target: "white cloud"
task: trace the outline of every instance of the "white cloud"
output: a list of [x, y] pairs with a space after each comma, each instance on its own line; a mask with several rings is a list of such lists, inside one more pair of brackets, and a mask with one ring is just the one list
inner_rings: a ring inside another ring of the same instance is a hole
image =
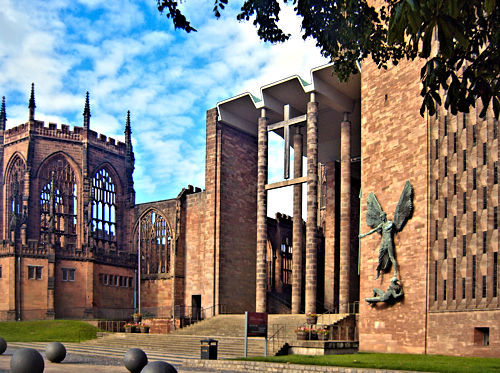
[[[16, 0], [2, 0], [0, 16], [0, 94], [6, 96], [9, 128], [26, 120], [30, 82], [36, 83], [37, 119], [81, 126], [85, 91], [90, 90], [91, 128], [122, 141], [126, 111], [131, 110], [134, 149], [136, 153], [135, 185], [138, 202], [175, 197], [181, 188], [189, 184], [204, 187], [205, 137], [205, 111], [221, 100], [246, 91], [258, 94], [262, 85], [299, 73], [308, 81], [310, 68], [325, 62], [312, 42], [303, 42], [299, 34], [300, 25], [290, 6], [285, 6], [281, 23], [295, 30], [293, 38], [284, 44], [272, 45], [261, 42], [252, 23], [236, 21], [237, 3], [231, 3], [219, 21], [212, 16], [212, 3], [201, 0], [187, 0], [182, 7], [198, 32], [187, 34], [183, 31], [173, 31], [171, 21], [157, 12], [155, 0], [125, 0], [118, 2], [102, 0]], [[282, 168], [282, 159], [271, 162]]]

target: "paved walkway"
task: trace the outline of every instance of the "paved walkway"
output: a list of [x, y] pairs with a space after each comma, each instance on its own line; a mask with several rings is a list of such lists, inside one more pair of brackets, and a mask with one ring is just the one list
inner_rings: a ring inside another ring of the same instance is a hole
[[[150, 361], [163, 360], [175, 366], [179, 373], [192, 373], [196, 372], [215, 373], [254, 373], [270, 372], [291, 373], [318, 372], [327, 373], [402, 373], [403, 371], [356, 368], [332, 367], [285, 364], [223, 360], [212, 360], [186, 359], [181, 356], [167, 355], [157, 351], [150, 354], [146, 352]], [[128, 373], [122, 362], [125, 351], [115, 348], [101, 348], [93, 350], [87, 346], [81, 346], [75, 343], [66, 343], [67, 356], [62, 363], [52, 363], [46, 360], [44, 373], [98, 373], [102, 372], [111, 373]], [[43, 354], [47, 343], [8, 343], [8, 349], [0, 358], [0, 373], [10, 373], [10, 359], [17, 348], [27, 347], [34, 348]], [[421, 372], [410, 372], [414, 373], [423, 373]]]
[[[44, 373], [90, 373], [88, 372], [97, 373], [103, 372], [110, 373], [124, 373], [128, 372], [123, 363], [124, 352], [117, 349], [111, 350], [90, 351], [84, 352], [74, 347], [79, 344], [65, 344], [67, 351], [67, 355], [63, 362], [59, 363], [52, 363], [45, 359], [44, 352], [47, 343], [15, 343], [13, 342], [8, 344], [8, 348], [6, 352], [0, 356], [0, 373], [10, 373], [10, 361], [13, 354], [17, 349], [27, 347], [36, 349], [43, 355], [45, 362], [45, 366]], [[160, 360], [168, 362], [176, 367], [179, 373], [192, 373], [197, 372], [216, 373], [217, 370], [204, 367], [183, 367], [182, 362], [187, 360], [182, 357], [163, 355], [156, 353], [148, 354], [148, 361], [156, 361]], [[240, 371], [225, 370], [224, 373], [240, 373]]]

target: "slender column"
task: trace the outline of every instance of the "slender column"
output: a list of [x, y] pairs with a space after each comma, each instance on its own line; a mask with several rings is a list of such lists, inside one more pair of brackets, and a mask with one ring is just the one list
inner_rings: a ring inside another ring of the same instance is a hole
[[315, 94], [311, 93], [310, 101], [307, 105], [307, 157], [308, 161], [307, 176], [307, 212], [306, 235], [306, 278], [305, 301], [305, 309], [306, 313], [316, 313], [317, 280], [317, 215], [318, 205], [317, 201], [318, 191], [318, 176], [317, 172], [318, 156], [318, 130], [317, 126], [318, 104], [315, 100]]
[[341, 124], [341, 165], [340, 176], [341, 182], [340, 193], [341, 191], [340, 199], [341, 203], [340, 210], [340, 267], [339, 290], [339, 304], [340, 312], [344, 313], [348, 311], [348, 305], [350, 298], [350, 225], [351, 181], [351, 147], [350, 143], [351, 133], [351, 123], [348, 119], [348, 113], [344, 113], [344, 120]]
[[[292, 314], [296, 314], [300, 313], [302, 292], [302, 269], [303, 235], [302, 212], [302, 184], [296, 184], [293, 188], [293, 234], [292, 269]], [[303, 137], [300, 131], [300, 127], [296, 125], [296, 133], [293, 138], [294, 156], [294, 178], [301, 177], [303, 172], [302, 165], [302, 157]]]
[[256, 312], [266, 312], [267, 307], [266, 280], [266, 258], [267, 236], [267, 194], [265, 187], [267, 182], [268, 168], [268, 138], [267, 127], [268, 121], [265, 109], [262, 109], [261, 116], [258, 121], [258, 148], [257, 207], [257, 233], [256, 288]]

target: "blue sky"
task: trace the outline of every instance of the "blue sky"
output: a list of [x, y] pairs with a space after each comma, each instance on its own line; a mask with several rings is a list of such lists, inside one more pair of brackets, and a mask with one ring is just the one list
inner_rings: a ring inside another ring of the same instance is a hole
[[[290, 6], [285, 7], [281, 22], [283, 27], [295, 36], [285, 44], [273, 45], [260, 41], [251, 22], [239, 23], [235, 16], [241, 3], [233, 1], [218, 21], [212, 14], [213, 1], [185, 0], [182, 9], [198, 32], [189, 34], [174, 30], [170, 20], [158, 13], [155, 0], [43, 0], [0, 0], [0, 96], [6, 96], [7, 116], [7, 129], [27, 121], [27, 106], [31, 81], [36, 84], [36, 119], [81, 126], [85, 92], [90, 91], [91, 129], [122, 141], [127, 109], [131, 111], [132, 136], [136, 160], [134, 176], [137, 203], [174, 197], [189, 184], [204, 188], [205, 132], [205, 112], [219, 101], [247, 91], [257, 95], [261, 86], [295, 74], [309, 80], [311, 68], [326, 63], [311, 39], [305, 42], [301, 39], [299, 22]], [[271, 155], [271, 175], [281, 171], [282, 162]], [[273, 140], [275, 145], [280, 146], [279, 141]]]

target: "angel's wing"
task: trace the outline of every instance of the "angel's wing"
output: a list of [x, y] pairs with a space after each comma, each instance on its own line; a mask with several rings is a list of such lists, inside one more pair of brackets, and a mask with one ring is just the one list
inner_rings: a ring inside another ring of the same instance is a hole
[[374, 228], [383, 222], [381, 215], [383, 211], [381, 206], [374, 193], [372, 191], [367, 198], [367, 210], [366, 217], [367, 225]]
[[403, 227], [406, 222], [411, 215], [413, 211], [412, 196], [413, 198], [413, 189], [409, 181], [406, 181], [404, 188], [394, 214], [394, 218], [393, 220], [396, 227], [399, 232]]

